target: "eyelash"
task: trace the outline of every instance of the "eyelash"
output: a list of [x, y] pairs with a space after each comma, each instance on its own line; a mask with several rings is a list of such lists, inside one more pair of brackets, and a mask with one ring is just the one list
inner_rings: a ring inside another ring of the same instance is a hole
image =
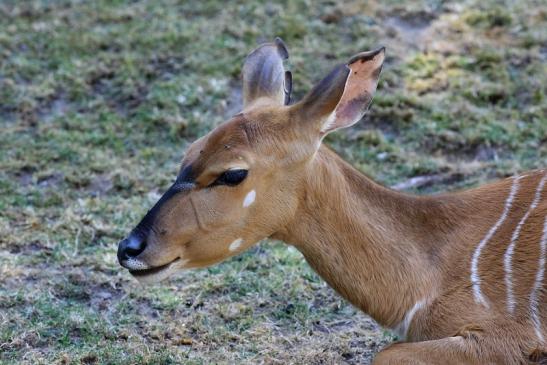
[[224, 172], [215, 180], [211, 186], [221, 185], [234, 186], [238, 185], [245, 180], [248, 174], [248, 170], [240, 169], [236, 169], [232, 170], [228, 170]]

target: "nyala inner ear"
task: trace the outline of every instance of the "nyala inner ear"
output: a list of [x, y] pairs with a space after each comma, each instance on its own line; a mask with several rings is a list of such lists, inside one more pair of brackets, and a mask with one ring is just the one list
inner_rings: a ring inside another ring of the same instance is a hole
[[359, 121], [365, 114], [372, 100], [373, 95], [376, 90], [382, 66], [385, 56], [385, 47], [372, 51], [360, 53], [352, 57], [347, 64], [335, 67], [330, 74], [315, 86], [295, 107], [302, 122], [307, 124], [322, 135], [340, 128], [348, 127]]
[[243, 66], [242, 77], [243, 75], [243, 103], [245, 108], [259, 100], [280, 105], [285, 105], [289, 103], [292, 84], [292, 76], [290, 71], [284, 71], [283, 61], [288, 59], [289, 55], [286, 47], [283, 41], [278, 36], [273, 42], [262, 44], [250, 53], [247, 57]]

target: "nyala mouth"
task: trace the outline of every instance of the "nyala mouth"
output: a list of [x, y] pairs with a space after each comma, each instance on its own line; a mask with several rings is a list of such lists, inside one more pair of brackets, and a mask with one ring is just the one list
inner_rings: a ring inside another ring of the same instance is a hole
[[139, 270], [129, 270], [130, 273], [134, 276], [145, 276], [158, 273], [170, 266], [172, 264], [180, 259], [180, 257], [179, 257], [168, 263], [163, 265], [152, 268], [145, 269]]

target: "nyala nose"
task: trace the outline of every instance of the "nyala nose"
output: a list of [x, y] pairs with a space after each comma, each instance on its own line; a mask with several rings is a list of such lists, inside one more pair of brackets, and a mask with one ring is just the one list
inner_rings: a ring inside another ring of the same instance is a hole
[[146, 240], [139, 235], [135, 234], [131, 234], [129, 237], [123, 240], [119, 243], [117, 256], [120, 264], [127, 259], [136, 257], [144, 251], [146, 247]]

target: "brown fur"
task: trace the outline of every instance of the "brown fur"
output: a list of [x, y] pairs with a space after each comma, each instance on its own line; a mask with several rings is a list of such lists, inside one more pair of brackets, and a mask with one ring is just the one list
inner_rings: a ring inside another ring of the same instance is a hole
[[[471, 258], [478, 244], [500, 217], [513, 180], [508, 179], [458, 193], [421, 197], [399, 193], [381, 186], [364, 176], [319, 142], [326, 131], [351, 125], [360, 119], [376, 87], [378, 74], [383, 60], [383, 52], [377, 51], [354, 59], [348, 70], [359, 73], [352, 83], [351, 74], [340, 69], [321, 83], [301, 103], [284, 107], [280, 91], [269, 87], [253, 87], [243, 112], [191, 145], [182, 163], [183, 168], [190, 165], [195, 176], [193, 188], [173, 197], [162, 206], [149, 236], [147, 248], [138, 258], [150, 266], [159, 266], [179, 258], [180, 269], [207, 266], [241, 252], [265, 237], [274, 237], [293, 245], [302, 252], [309, 264], [342, 296], [386, 327], [396, 327], [418, 300], [425, 302], [409, 323], [407, 343], [396, 343], [383, 350], [375, 359], [376, 364], [519, 364], [545, 359], [545, 344], [539, 344], [530, 321], [529, 298], [538, 267], [540, 238], [547, 209], [547, 191], [543, 191], [542, 199], [523, 226], [513, 259], [516, 306], [514, 315], [507, 314], [503, 264], [503, 256], [516, 226], [530, 205], [536, 188], [545, 171], [535, 171], [520, 179], [520, 187], [505, 221], [484, 248], [478, 266], [484, 295], [490, 304], [488, 308], [475, 302], [470, 279]], [[235, 167], [248, 169], [248, 177], [238, 186], [209, 186], [221, 173]], [[544, 283], [539, 295], [540, 319], [546, 336], [547, 310]], [[247, 208], [241, 204], [252, 189], [256, 192], [256, 201]], [[228, 245], [240, 237], [241, 247], [232, 252]], [[270, 45], [261, 50], [279, 53], [279, 48]], [[332, 124], [322, 130], [330, 116]], [[351, 81], [341, 82], [342, 75]], [[261, 74], [253, 67], [253, 75]], [[275, 70], [279, 76], [285, 70]], [[274, 59], [271, 64], [282, 64]]]

